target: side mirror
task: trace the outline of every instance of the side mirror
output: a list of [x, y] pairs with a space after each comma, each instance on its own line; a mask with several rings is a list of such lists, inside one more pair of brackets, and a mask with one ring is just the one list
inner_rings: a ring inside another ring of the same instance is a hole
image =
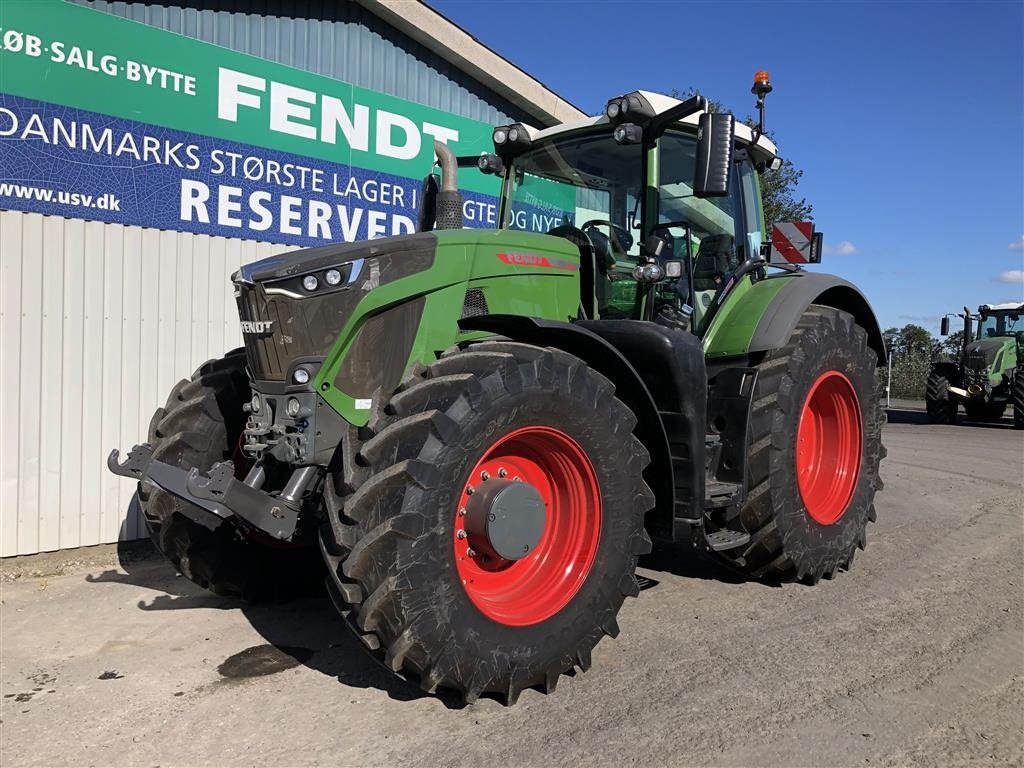
[[437, 176], [432, 173], [426, 176], [423, 181], [418, 212], [417, 227], [417, 232], [433, 231], [436, 222], [437, 198], [439, 187]]
[[731, 113], [705, 113], [700, 116], [698, 123], [698, 135], [693, 194], [699, 198], [724, 197], [729, 195], [729, 185], [734, 141], [735, 119]]
[[948, 316], [942, 316], [940, 323], [940, 335], [945, 336], [949, 335], [949, 320]]

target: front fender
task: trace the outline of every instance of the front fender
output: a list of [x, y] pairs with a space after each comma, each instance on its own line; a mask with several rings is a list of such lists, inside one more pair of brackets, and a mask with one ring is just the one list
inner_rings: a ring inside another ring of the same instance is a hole
[[671, 539], [673, 535], [674, 493], [673, 467], [668, 439], [654, 399], [640, 375], [624, 356], [613, 346], [595, 333], [577, 325], [533, 317], [495, 314], [460, 319], [459, 326], [464, 331], [482, 331], [503, 336], [511, 340], [543, 347], [554, 347], [577, 357], [609, 379], [615, 385], [617, 397], [629, 407], [637, 418], [636, 435], [651, 455], [651, 463], [645, 473], [645, 478], [656, 495], [656, 507], [648, 515], [647, 526], [650, 533], [658, 538]]

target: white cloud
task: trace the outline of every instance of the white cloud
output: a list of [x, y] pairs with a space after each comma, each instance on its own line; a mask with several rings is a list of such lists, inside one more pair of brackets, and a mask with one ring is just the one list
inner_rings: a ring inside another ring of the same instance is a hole
[[839, 255], [841, 256], [852, 255], [858, 252], [857, 248], [852, 242], [844, 240], [834, 244], [824, 244], [824, 251], [826, 255]]
[[1005, 283], [1024, 283], [1024, 270], [1007, 270], [999, 274], [996, 279], [998, 282]]
[[1022, 236], [1017, 240], [1011, 243], [1007, 246], [1011, 250], [1024, 250], [1024, 236]]

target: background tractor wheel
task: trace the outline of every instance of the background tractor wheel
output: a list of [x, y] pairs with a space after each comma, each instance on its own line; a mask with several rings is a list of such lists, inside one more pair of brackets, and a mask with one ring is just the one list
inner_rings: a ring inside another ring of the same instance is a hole
[[1024, 429], [1024, 366], [1015, 369], [1012, 390], [1013, 413], [1014, 425], [1016, 429]]
[[[246, 537], [232, 524], [220, 522], [208, 513], [213, 529], [202, 526], [181, 513], [186, 503], [150, 483], [139, 482], [138, 496], [153, 543], [182, 574], [198, 585], [216, 593], [253, 599], [264, 597], [285, 597], [295, 592], [312, 588], [321, 578], [320, 562], [311, 548], [259, 541]], [[245, 461], [237, 446], [246, 420], [241, 406], [249, 401], [251, 393], [245, 367], [244, 350], [233, 350], [223, 358], [206, 362], [187, 380], [182, 380], [173, 388], [165, 407], [157, 410], [151, 420], [148, 438], [155, 459], [181, 468], [207, 470], [216, 462], [232, 458], [238, 465]]]
[[752, 538], [746, 547], [717, 553], [732, 567], [750, 576], [775, 581], [801, 580], [810, 583], [832, 576], [839, 567], [848, 569], [858, 548], [865, 548], [867, 522], [875, 520], [874, 495], [883, 486], [877, 471], [885, 453], [880, 432], [885, 420], [880, 387], [875, 378], [876, 354], [867, 345], [868, 336], [849, 313], [813, 304], [805, 313], [785, 346], [770, 353], [759, 367], [749, 428], [749, 490], [740, 516]]
[[934, 366], [929, 374], [926, 385], [926, 409], [929, 422], [936, 424], [952, 424], [956, 422], [958, 401], [951, 397], [948, 390], [951, 385], [957, 385], [959, 381], [959, 371], [955, 365], [947, 363], [941, 363]]
[[497, 693], [512, 705], [524, 688], [538, 685], [553, 691], [560, 675], [576, 666], [589, 669], [592, 649], [604, 635], [617, 636], [616, 616], [625, 597], [640, 592], [634, 573], [638, 556], [652, 549], [642, 523], [655, 498], [641, 476], [649, 455], [632, 433], [637, 419], [615, 395], [613, 385], [578, 359], [560, 351], [507, 342], [486, 342], [455, 350], [410, 376], [388, 402], [377, 404], [355, 463], [366, 468], [364, 474], [349, 473], [342, 510], [332, 509], [328, 493], [328, 522], [322, 529], [322, 546], [332, 578], [328, 584], [349, 624], [371, 650], [379, 650], [387, 667], [418, 680], [425, 692], [449, 687], [471, 702], [484, 693]]
[[1005, 411], [1006, 403], [997, 404], [983, 403], [965, 403], [965, 413], [968, 419], [974, 421], [999, 421], [1002, 417]]

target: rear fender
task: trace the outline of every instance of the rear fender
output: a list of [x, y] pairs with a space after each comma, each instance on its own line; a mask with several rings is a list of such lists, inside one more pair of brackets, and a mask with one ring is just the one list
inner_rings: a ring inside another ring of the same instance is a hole
[[765, 309], [750, 341], [749, 353], [767, 352], [785, 345], [788, 341], [801, 317], [811, 304], [827, 306], [849, 313], [868, 334], [868, 344], [878, 357], [878, 366], [884, 365], [886, 360], [886, 350], [880, 326], [868, 301], [854, 285], [836, 276], [818, 273], [798, 272], [790, 277]]
[[651, 462], [644, 474], [656, 497], [656, 506], [646, 517], [646, 526], [651, 535], [664, 539], [673, 538], [674, 490], [673, 470], [668, 439], [652, 395], [636, 370], [617, 349], [593, 332], [570, 323], [523, 316], [505, 315], [488, 315], [462, 319], [458, 322], [462, 331], [483, 331], [499, 335], [515, 341], [542, 347], [554, 347], [582, 359], [586, 364], [612, 381], [616, 388], [616, 396], [630, 408], [637, 418], [636, 435], [650, 454]]

